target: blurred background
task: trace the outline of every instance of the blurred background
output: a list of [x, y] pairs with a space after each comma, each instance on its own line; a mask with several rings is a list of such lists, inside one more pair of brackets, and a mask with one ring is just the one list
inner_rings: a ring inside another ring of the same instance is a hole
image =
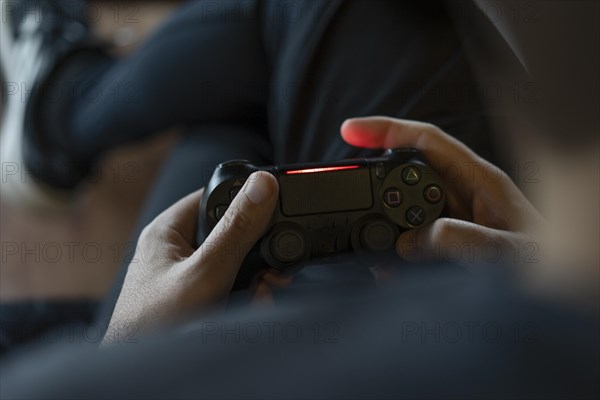
[[[85, 192], [76, 207], [63, 213], [47, 213], [5, 204], [0, 199], [0, 235], [3, 244], [0, 274], [0, 302], [39, 299], [85, 298], [92, 300], [101, 298], [106, 292], [113, 278], [123, 254], [133, 249], [133, 244], [128, 242], [141, 205], [164, 156], [173, 142], [175, 134], [160, 135], [144, 143], [112, 152], [104, 161], [92, 183], [85, 188]], [[98, 18], [90, 18], [95, 34], [115, 45], [114, 51], [123, 54], [133, 51], [150, 32], [179, 5], [180, 1], [100, 1], [93, 4], [99, 8]], [[5, 102], [0, 102], [0, 116]], [[68, 243], [73, 243], [71, 256]], [[8, 255], [16, 249], [18, 254]]]

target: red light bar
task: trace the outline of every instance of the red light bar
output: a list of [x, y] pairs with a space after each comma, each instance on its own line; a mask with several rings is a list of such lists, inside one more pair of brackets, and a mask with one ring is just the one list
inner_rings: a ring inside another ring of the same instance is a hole
[[349, 165], [347, 166], [335, 166], [329, 167], [311, 168], [295, 170], [291, 170], [285, 171], [285, 174], [300, 174], [315, 173], [328, 172], [353, 169], [359, 168], [359, 165]]

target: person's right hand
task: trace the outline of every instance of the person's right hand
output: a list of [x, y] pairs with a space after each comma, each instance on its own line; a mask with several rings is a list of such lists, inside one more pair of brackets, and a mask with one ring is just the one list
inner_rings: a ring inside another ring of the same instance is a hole
[[[199, 211], [199, 204], [204, 192], [203, 188], [188, 195], [157, 216], [141, 233], [133, 260], [129, 265], [122, 289], [104, 339], [103, 344], [123, 341], [123, 332], [139, 332], [146, 331], [172, 323], [187, 315], [211, 309], [226, 302], [232, 288], [241, 264], [248, 252], [262, 236], [267, 228], [278, 199], [278, 183], [274, 176], [265, 172], [256, 172], [249, 177], [225, 214], [205, 241], [196, 249], [194, 245]], [[257, 277], [254, 295], [256, 301], [266, 302], [270, 300], [270, 288], [274, 286], [283, 287], [289, 285], [291, 278], [272, 271], [265, 271]]]
[[383, 117], [352, 118], [342, 123], [341, 134], [346, 142], [357, 147], [370, 148], [415, 148], [425, 155], [444, 183], [446, 194], [446, 209], [448, 217], [439, 219], [429, 225], [402, 233], [396, 243], [397, 252], [403, 258], [411, 262], [447, 261], [467, 266], [493, 262], [517, 263], [531, 261], [537, 256], [538, 246], [532, 239], [532, 229], [543, 222], [539, 214], [507, 175], [498, 168], [480, 157], [463, 144], [433, 125], [420, 122]]

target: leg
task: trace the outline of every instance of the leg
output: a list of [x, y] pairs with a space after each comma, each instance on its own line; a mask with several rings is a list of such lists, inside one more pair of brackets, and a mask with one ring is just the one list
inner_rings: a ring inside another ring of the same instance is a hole
[[[22, 165], [41, 183], [51, 187], [70, 190], [81, 182], [101, 153], [111, 148], [175, 126], [185, 126], [223, 121], [266, 125], [267, 69], [257, 22], [257, 1], [215, 3], [210, 1], [188, 2], [134, 54], [119, 60], [99, 54], [82, 22], [63, 15], [54, 2], [35, 2], [38, 15], [48, 7], [58, 13], [52, 20], [40, 17], [34, 31], [29, 34], [27, 24], [16, 25], [21, 33], [11, 47], [26, 65], [44, 64], [44, 68], [22, 68], [29, 75], [14, 79], [36, 88], [24, 105], [13, 95], [18, 112], [10, 111], [11, 123], [3, 123], [3, 130], [10, 131], [12, 135], [3, 135], [2, 161]], [[46, 191], [32, 185], [21, 185], [16, 179], [11, 184], [17, 192], [32, 198], [39, 197]], [[70, 30], [74, 25], [84, 32], [77, 43], [71, 43]], [[36, 55], [23, 51], [30, 48], [37, 50]], [[62, 32], [57, 38], [47, 32]]]
[[[92, 156], [122, 143], [132, 141], [177, 125], [186, 126], [215, 121], [264, 121], [267, 91], [267, 71], [257, 26], [255, 2], [243, 2], [244, 9], [236, 7], [237, 2], [226, 2], [219, 6], [218, 12], [213, 12], [214, 2], [197, 1], [186, 4], [177, 11], [132, 55], [119, 59], [79, 51], [63, 63], [52, 77], [51, 85], [42, 104], [43, 127], [50, 127], [61, 134], [66, 130], [73, 149], [84, 157]], [[227, 22], [222, 22], [223, 15], [229, 16]], [[56, 99], [56, 93], [64, 95]]]

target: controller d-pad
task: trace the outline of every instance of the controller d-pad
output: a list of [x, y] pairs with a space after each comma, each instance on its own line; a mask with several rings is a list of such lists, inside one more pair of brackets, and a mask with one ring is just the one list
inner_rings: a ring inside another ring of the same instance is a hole
[[409, 208], [406, 213], [406, 219], [409, 224], [413, 226], [418, 226], [424, 223], [426, 218], [425, 213], [425, 212], [422, 207], [416, 206], [412, 206], [414, 207]]
[[230, 190], [229, 194], [230, 196], [230, 200], [233, 201], [233, 200], [237, 195], [240, 191], [242, 187], [243, 186], [235, 186]]
[[228, 205], [226, 204], [220, 204], [215, 207], [215, 218], [218, 220], [220, 220], [228, 209]]
[[298, 261], [302, 258], [305, 248], [305, 244], [304, 239], [300, 233], [292, 229], [286, 229], [275, 232], [271, 238], [269, 249], [272, 255], [277, 261], [284, 263], [290, 263]]

